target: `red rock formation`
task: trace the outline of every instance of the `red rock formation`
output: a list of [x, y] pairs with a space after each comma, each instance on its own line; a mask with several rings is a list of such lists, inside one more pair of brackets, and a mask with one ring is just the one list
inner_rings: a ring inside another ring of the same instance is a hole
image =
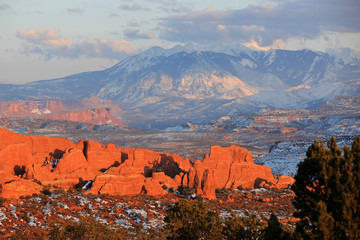
[[295, 180], [295, 179], [289, 176], [284, 175], [280, 175], [276, 180], [278, 181], [274, 181], [274, 185], [272, 187], [280, 189], [287, 188], [293, 184], [294, 184]]
[[138, 194], [161, 195], [166, 193], [161, 186], [176, 189], [181, 185], [195, 189], [196, 193], [210, 199], [215, 199], [215, 188], [236, 188], [240, 186], [247, 188], [253, 188], [262, 182], [273, 187], [287, 187], [294, 180], [286, 176], [281, 176], [275, 180], [269, 167], [256, 165], [253, 161], [251, 154], [245, 149], [233, 145], [227, 148], [216, 146], [211, 147], [209, 155], [205, 156], [203, 161], [197, 160], [192, 166], [188, 159], [169, 153], [161, 153], [146, 149], [118, 148], [112, 144], [105, 146], [93, 141], [81, 141], [75, 145], [69, 140], [60, 138], [38, 137], [28, 136], [12, 132], [4, 129], [0, 129], [0, 183], [2, 190], [1, 196], [21, 196], [21, 191], [10, 193], [13, 189], [22, 184], [30, 189], [23, 191], [23, 196], [39, 192], [41, 188], [33, 182], [34, 178], [46, 184], [67, 189], [81, 182], [92, 182], [92, 186], [88, 193], [103, 194], [134, 195]]
[[263, 179], [258, 179], [257, 184], [256, 182], [255, 187], [258, 187], [282, 189], [287, 188], [292, 185], [295, 181], [295, 179], [289, 176], [281, 175], [277, 177], [270, 181]]
[[70, 121], [88, 123], [100, 125], [101, 124], [109, 124], [116, 125], [124, 127], [126, 127], [123, 123], [112, 115], [112, 110], [109, 108], [99, 108], [97, 109], [88, 109], [80, 110], [69, 112], [62, 112], [43, 116], [40, 118], [46, 119], [59, 120]]
[[2, 189], [1, 196], [5, 198], [18, 198], [21, 196], [25, 196], [34, 194], [38, 194], [43, 188], [42, 186], [32, 181], [25, 180], [20, 178], [20, 179], [15, 180], [8, 182], [2, 183]]
[[95, 180], [91, 189], [88, 193], [98, 194], [129, 195], [136, 195], [141, 193], [143, 189], [145, 178], [141, 175], [109, 175], [105, 174], [103, 175], [98, 175]]
[[113, 116], [112, 109], [115, 109], [116, 115], [121, 115], [121, 108], [111, 103], [111, 101], [104, 101], [96, 97], [91, 97], [93, 98], [85, 99], [81, 102], [76, 102], [66, 105], [61, 100], [39, 101], [0, 101], [0, 117], [16, 117], [39, 116], [42, 118], [56, 120], [62, 120], [96, 124], [111, 124], [119, 126], [126, 127], [120, 120]]
[[204, 175], [202, 193], [206, 198], [211, 199], [216, 199], [215, 188], [214, 171], [215, 173], [214, 169], [206, 169], [204, 173]]
[[[196, 192], [208, 198], [213, 198], [213, 191], [208, 189], [225, 188], [236, 188], [240, 186], [246, 188], [254, 188], [258, 179], [263, 179], [269, 181], [275, 180], [269, 167], [254, 164], [251, 153], [245, 149], [237, 146], [232, 145], [228, 148], [223, 148], [219, 146], [212, 146], [210, 150], [210, 155], [206, 155], [203, 161], [204, 162], [196, 161], [190, 170], [188, 176], [189, 179], [188, 186], [196, 188]], [[204, 186], [207, 186], [207, 192], [204, 191]], [[211, 177], [204, 178], [210, 174], [211, 169]]]
[[[164, 185], [169, 188], [176, 188], [181, 185], [181, 178], [180, 181], [176, 181], [170, 177], [164, 174], [166, 173], [162, 172], [153, 172], [152, 175], [152, 179], [158, 182], [162, 185]], [[180, 177], [180, 175], [175, 175], [178, 176]]]
[[43, 155], [56, 154], [56, 150], [60, 150], [64, 151], [65, 149], [74, 148], [76, 145], [67, 139], [55, 137], [34, 137], [16, 133], [10, 131], [5, 129], [0, 129], [0, 151], [9, 145], [23, 143], [27, 145], [30, 149], [33, 155]]
[[15, 144], [10, 144], [2, 149], [0, 152], [0, 170], [1, 170], [8, 174], [17, 175], [24, 175], [25, 173], [25, 165], [32, 163], [33, 161], [32, 153], [28, 145], [24, 143], [19, 143]]
[[56, 174], [69, 174], [75, 172], [76, 170], [84, 168], [89, 166], [89, 164], [84, 155], [82, 150], [80, 149], [70, 149], [66, 151], [62, 157], [58, 162], [53, 172]]
[[144, 187], [147, 195], [156, 196], [161, 195], [165, 195], [167, 192], [164, 190], [163, 189], [159, 182], [155, 180], [152, 178], [146, 178]]
[[64, 106], [62, 101], [57, 100], [55, 101], [0, 101], [0, 117], [14, 117], [31, 116], [43, 114], [47, 114], [53, 112], [57, 112], [66, 111], [69, 109]]
[[68, 108], [64, 106], [63, 102], [59, 100], [53, 101], [49, 100], [51, 101], [46, 101], [46, 109], [50, 110], [50, 112], [60, 112], [67, 111], [68, 109]]

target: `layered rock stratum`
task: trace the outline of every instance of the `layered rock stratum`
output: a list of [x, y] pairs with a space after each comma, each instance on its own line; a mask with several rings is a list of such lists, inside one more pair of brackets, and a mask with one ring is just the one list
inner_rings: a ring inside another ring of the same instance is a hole
[[224, 188], [254, 188], [260, 186], [279, 187], [286, 188], [293, 182], [292, 178], [282, 176], [275, 178], [269, 167], [255, 164], [251, 154], [248, 150], [235, 145], [225, 148], [218, 146], [211, 146], [210, 154], [206, 155], [202, 161], [197, 160], [193, 163], [188, 159], [172, 153], [162, 153], [146, 149], [134, 148], [117, 148], [113, 143], [104, 146], [97, 142], [86, 140], [81, 140], [76, 144], [65, 138], [30, 136], [12, 132], [6, 129], [0, 129], [0, 196], [7, 198], [14, 198], [38, 193], [43, 190], [44, 186], [60, 187], [64, 189], [68, 189], [77, 186], [87, 190], [86, 193], [120, 195], [136, 195], [141, 194], [154, 195], [163, 195], [167, 193], [166, 189], [176, 189], [180, 187], [188, 187], [204, 197], [215, 200], [215, 189]]
[[116, 126], [127, 127], [113, 114], [115, 111], [115, 115], [121, 115], [121, 108], [111, 103], [111, 101], [105, 101], [93, 96], [89, 98], [85, 98], [81, 101], [72, 101], [66, 102], [59, 100], [13, 101], [0, 101], [0, 118], [29, 117], [40, 119], [60, 120], [93, 124], [110, 124]]

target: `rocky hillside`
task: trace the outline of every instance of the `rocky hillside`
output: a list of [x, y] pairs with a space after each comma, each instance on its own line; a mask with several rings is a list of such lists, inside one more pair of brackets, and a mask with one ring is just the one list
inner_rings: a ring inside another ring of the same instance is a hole
[[[156, 198], [146, 195], [126, 196], [83, 194], [79, 191], [72, 189], [66, 191], [59, 189], [50, 190], [46, 188], [42, 193], [18, 199], [0, 199], [0, 239], [42, 239], [41, 236], [46, 239], [56, 224], [80, 222], [85, 219], [85, 225], [90, 220], [93, 224], [87, 228], [93, 229], [101, 223], [113, 229], [120, 229], [126, 234], [122, 239], [127, 239], [152, 238], [156, 239], [165, 224], [164, 220], [168, 207], [187, 196], [176, 193], [172, 193]], [[199, 201], [208, 203], [211, 210], [216, 210], [224, 220], [234, 214], [240, 217], [250, 217], [254, 215], [261, 221], [267, 222], [271, 213], [276, 214], [281, 222], [292, 228], [298, 220], [292, 217], [294, 209], [292, 202], [294, 195], [289, 189], [267, 189], [263, 188], [251, 190], [222, 190], [216, 192], [218, 200], [209, 201], [199, 198], [192, 199], [191, 202], [195, 203]]]
[[251, 153], [244, 149], [234, 145], [227, 148], [216, 146], [212, 147], [209, 154], [203, 160], [192, 163], [187, 159], [171, 153], [161, 153], [145, 149], [123, 148], [116, 148], [114, 144], [109, 144], [105, 147], [99, 143], [91, 141], [81, 141], [76, 144], [67, 139], [60, 138], [38, 137], [28, 136], [12, 132], [4, 129], [0, 129], [0, 193], [2, 197], [11, 198], [35, 194], [43, 190], [43, 186], [54, 186], [66, 189], [73, 187], [83, 188], [87, 193], [98, 194], [133, 195], [143, 194], [152, 195], [165, 195], [169, 191], [173, 191], [179, 188], [190, 188], [197, 194], [210, 199], [216, 198], [215, 189], [228, 188], [234, 189], [239, 187], [250, 188], [265, 186], [279, 188], [286, 188], [293, 182], [292, 178], [286, 176], [274, 177], [269, 167], [254, 164]]
[[245, 48], [222, 51], [205, 51], [177, 46], [167, 50], [157, 47], [152, 48], [140, 54], [121, 61], [113, 67], [103, 71], [83, 73], [59, 79], [34, 82], [22, 85], [1, 85], [0, 92], [0, 100], [47, 99], [80, 100], [94, 95], [111, 101], [124, 107], [126, 123], [132, 127], [151, 128], [161, 128], [191, 122], [202, 123], [226, 115], [238, 113], [253, 113], [261, 109], [282, 108], [294, 109], [315, 107], [339, 95], [351, 96], [359, 94], [360, 66], [358, 59], [347, 62], [324, 53], [307, 50], [295, 51], [278, 50], [260, 51], [254, 51]]
[[208, 125], [193, 125], [190, 127], [196, 130], [205, 131], [213, 129], [223, 129], [237, 132], [248, 131], [257, 132], [263, 134], [269, 134], [282, 133], [280, 134], [292, 133], [295, 135], [301, 134], [307, 137], [319, 137], [329, 135], [356, 135], [360, 134], [360, 94], [352, 97], [338, 96], [325, 104], [313, 109], [264, 109], [255, 114], [237, 114], [224, 116]]

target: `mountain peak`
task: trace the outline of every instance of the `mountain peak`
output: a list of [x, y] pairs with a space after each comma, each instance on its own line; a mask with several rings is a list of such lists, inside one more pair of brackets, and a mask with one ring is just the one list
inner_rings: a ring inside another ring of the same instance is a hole
[[331, 99], [338, 95], [351, 96], [359, 94], [360, 64], [350, 67], [325, 53], [303, 50], [294, 51], [284, 50], [253, 51], [240, 45], [220, 45], [211, 47], [207, 46], [199, 47], [191, 43], [184, 46], [178, 45], [168, 49], [153, 47], [139, 54], [126, 59], [107, 70], [74, 75], [59, 79], [36, 82], [30, 84], [15, 86], [1, 86], [0, 91], [0, 98], [4, 100], [33, 99], [80, 99], [94, 95], [104, 99], [108, 99], [124, 107], [132, 116], [129, 126], [136, 127], [133, 123], [137, 121], [148, 126], [150, 120], [158, 124], [181, 124], [185, 122], [195, 122], [206, 121], [231, 113], [255, 112], [263, 108], [295, 108], [314, 107]]

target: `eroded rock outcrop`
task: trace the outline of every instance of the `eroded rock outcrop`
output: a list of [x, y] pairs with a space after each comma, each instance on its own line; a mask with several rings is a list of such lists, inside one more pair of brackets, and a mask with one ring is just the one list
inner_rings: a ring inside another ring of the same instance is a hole
[[63, 102], [59, 100], [50, 100], [48, 101], [0, 101], [0, 117], [12, 117], [31, 116], [51, 113], [52, 112], [57, 112], [66, 111], [69, 109], [64, 106]]
[[93, 96], [80, 102], [77, 101], [64, 103], [63, 101], [59, 100], [33, 101], [0, 101], [0, 117], [24, 117], [33, 116], [39, 118], [80, 122], [94, 124], [109, 124], [126, 127], [118, 118], [113, 115], [113, 110], [114, 108], [117, 115], [121, 114], [121, 108], [111, 103], [111, 101], [105, 101]]
[[112, 111], [110, 108], [97, 108], [93, 109], [86, 109], [68, 112], [64, 112], [56, 113], [40, 117], [44, 119], [61, 120], [79, 122], [94, 124], [110, 124], [119, 126], [126, 127], [122, 122], [115, 117], [113, 116]]
[[275, 181], [270, 168], [266, 166], [256, 165], [253, 160], [251, 153], [246, 149], [233, 145], [229, 146], [231, 147], [225, 148], [218, 146], [212, 146], [210, 150], [210, 154], [205, 156], [204, 161], [196, 161], [189, 172], [189, 187], [195, 187], [197, 194], [203, 194], [205, 197], [212, 198], [216, 188], [232, 188], [234, 189], [238, 187], [249, 188], [254, 188], [259, 179], [269, 182]]
[[22, 195], [29, 195], [40, 192], [44, 186], [50, 185], [67, 189], [75, 186], [87, 189], [87, 193], [98, 194], [129, 195], [146, 194], [156, 196], [168, 193], [164, 189], [176, 189], [181, 186], [191, 188], [197, 193], [209, 199], [216, 199], [215, 188], [253, 188], [260, 184], [267, 184], [277, 188], [286, 187], [292, 183], [292, 178], [285, 176], [274, 178], [269, 167], [254, 164], [251, 154], [246, 149], [233, 145], [227, 148], [216, 146], [211, 147], [210, 152], [202, 161], [198, 160], [191, 164], [188, 158], [183, 158], [176, 154], [156, 152], [148, 149], [118, 148], [112, 144], [105, 146], [93, 141], [81, 141], [75, 145], [69, 140], [61, 138], [40, 137], [28, 136], [12, 132], [4, 129], [0, 129], [0, 181], [1, 197], [18, 197]]
[[21, 196], [26, 196], [34, 194], [38, 194], [43, 188], [42, 186], [37, 183], [33, 181], [30, 181], [19, 178], [19, 179], [9, 181], [4, 184], [4, 183], [0, 184], [2, 186], [1, 189], [1, 196], [5, 198], [18, 198]]

